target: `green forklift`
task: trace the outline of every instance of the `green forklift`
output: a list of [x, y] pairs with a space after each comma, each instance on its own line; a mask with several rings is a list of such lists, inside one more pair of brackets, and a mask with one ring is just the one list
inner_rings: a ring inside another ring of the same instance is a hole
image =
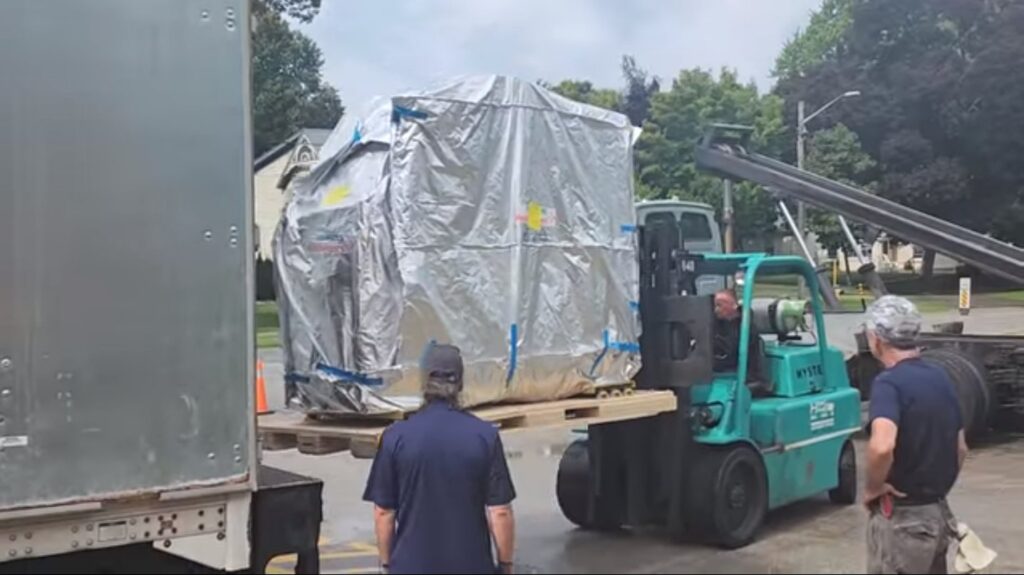
[[[771, 276], [803, 277], [809, 286], [818, 285], [815, 271], [804, 259], [760, 254], [698, 255], [686, 252], [678, 225], [642, 226], [639, 237], [641, 346], [643, 368], [636, 378], [637, 389], [674, 390], [680, 407], [675, 412], [651, 418], [593, 426], [564, 452], [557, 475], [557, 499], [565, 517], [583, 529], [606, 530], [656, 525], [663, 527], [674, 537], [706, 541], [727, 548], [743, 547], [754, 539], [768, 511], [824, 494], [835, 504], [852, 505], [857, 497], [856, 456], [851, 438], [860, 428], [860, 397], [850, 385], [841, 352], [827, 344], [821, 298], [815, 289], [809, 300], [755, 297], [758, 283]], [[715, 370], [716, 321], [713, 295], [697, 295], [696, 285], [713, 275], [735, 285], [741, 310], [736, 368]]]

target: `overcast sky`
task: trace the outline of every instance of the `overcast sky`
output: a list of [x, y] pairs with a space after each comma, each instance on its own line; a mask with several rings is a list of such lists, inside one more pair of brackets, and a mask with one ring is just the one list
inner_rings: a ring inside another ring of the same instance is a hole
[[300, 27], [324, 50], [326, 79], [338, 88], [347, 108], [358, 111], [369, 97], [423, 88], [450, 77], [466, 74], [511, 74], [530, 80], [587, 79], [602, 87], [622, 87], [619, 64], [622, 54], [633, 54], [640, 65], [664, 80], [664, 86], [682, 69], [696, 66], [715, 69], [725, 66], [736, 69], [743, 80], [754, 79], [763, 91], [771, 86], [770, 72], [775, 58], [786, 40], [804, 25], [822, 0], [395, 0], [358, 1], [324, 0], [321, 12], [312, 24]]

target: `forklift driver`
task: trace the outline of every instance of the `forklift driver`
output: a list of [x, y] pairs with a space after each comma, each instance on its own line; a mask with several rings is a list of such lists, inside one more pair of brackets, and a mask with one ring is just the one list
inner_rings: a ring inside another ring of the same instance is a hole
[[[714, 311], [716, 318], [715, 322], [713, 351], [714, 355], [713, 365], [714, 371], [719, 373], [734, 371], [738, 368], [740, 353], [740, 339], [742, 316], [742, 309], [735, 292], [730, 289], [724, 289], [717, 292], [714, 297]], [[752, 322], [750, 328], [750, 336], [747, 346], [748, 354], [747, 381], [756, 381], [760, 376], [760, 336]]]

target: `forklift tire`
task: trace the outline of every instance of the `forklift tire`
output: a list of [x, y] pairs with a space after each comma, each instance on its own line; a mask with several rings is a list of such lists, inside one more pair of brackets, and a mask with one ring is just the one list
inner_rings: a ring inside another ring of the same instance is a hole
[[[593, 496], [589, 451], [589, 442], [585, 440], [577, 440], [568, 447], [561, 458], [557, 476], [556, 493], [559, 506], [566, 519], [584, 530], [611, 531], [619, 529], [622, 525], [606, 505], [601, 505], [599, 501], [593, 501]], [[590, 513], [592, 500], [594, 513], [593, 518]]]
[[727, 549], [734, 549], [746, 546], [753, 541], [767, 514], [768, 504], [767, 477], [763, 462], [757, 452], [744, 444], [725, 448], [709, 448], [701, 450], [691, 477], [687, 510], [689, 523], [695, 536], [705, 539]]
[[856, 501], [858, 488], [857, 483], [858, 479], [857, 472], [856, 453], [852, 441], [848, 440], [843, 444], [838, 461], [838, 486], [828, 492], [830, 501], [837, 505], [853, 505]]

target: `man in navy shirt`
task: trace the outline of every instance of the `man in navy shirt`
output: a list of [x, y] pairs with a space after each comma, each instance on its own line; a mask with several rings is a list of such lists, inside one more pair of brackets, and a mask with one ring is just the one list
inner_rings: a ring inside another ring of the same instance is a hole
[[[497, 429], [458, 408], [458, 399], [463, 386], [463, 363], [459, 349], [449, 345], [433, 345], [423, 360], [423, 391], [425, 407], [407, 421], [396, 423], [385, 432], [368, 480], [364, 500], [375, 504], [375, 524], [382, 569], [391, 573], [477, 573], [512, 572], [514, 545], [514, 519], [511, 504], [516, 496]], [[492, 551], [492, 537], [498, 555], [497, 570]]]
[[869, 573], [947, 573], [947, 546], [955, 531], [955, 522], [945, 498], [957, 479], [967, 453], [959, 403], [952, 384], [944, 369], [921, 358], [917, 342], [922, 319], [911, 301], [895, 296], [886, 296], [876, 301], [868, 310], [867, 337], [872, 353], [886, 368], [872, 383], [869, 416], [870, 441], [867, 450], [866, 490], [863, 501], [870, 511], [867, 539]]

